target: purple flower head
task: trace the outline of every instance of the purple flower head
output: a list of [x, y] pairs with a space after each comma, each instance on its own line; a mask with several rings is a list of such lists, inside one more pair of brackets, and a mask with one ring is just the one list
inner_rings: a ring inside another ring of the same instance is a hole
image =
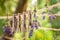
[[33, 34], [33, 29], [31, 29], [29, 33], [29, 39]]
[[31, 28], [34, 29], [35, 25], [33, 24], [31, 24]]
[[12, 35], [14, 33], [10, 31], [9, 35]]
[[5, 26], [3, 28], [3, 32], [7, 34], [11, 34], [12, 33], [10, 29]]
[[56, 19], [56, 15], [53, 15], [53, 19]]
[[6, 28], [6, 26], [3, 26], [3, 32], [5, 32]]

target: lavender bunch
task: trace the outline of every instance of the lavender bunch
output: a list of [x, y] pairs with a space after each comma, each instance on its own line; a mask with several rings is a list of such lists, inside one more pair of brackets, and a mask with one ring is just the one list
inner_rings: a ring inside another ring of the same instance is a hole
[[40, 24], [39, 22], [37, 26], [37, 22], [36, 24], [37, 20], [33, 20], [33, 23], [31, 24], [31, 28], [29, 32], [29, 39], [33, 34], [33, 32], [34, 28], [39, 29], [37, 28], [41, 25]]
[[[38, 28], [40, 25], [40, 24], [37, 19], [38, 19], [38, 16], [35, 11], [34, 16], [35, 20], [34, 18], [33, 23], [35, 26], [34, 26], [37, 30]], [[45, 19], [45, 16], [42, 17]]]
[[34, 23], [31, 23], [31, 28], [29, 32], [29, 38], [33, 35], [33, 31], [35, 26]]
[[31, 29], [29, 33], [29, 39], [33, 34], [33, 29]]
[[34, 29], [35, 26], [33, 22], [31, 25], [31, 29]]
[[52, 22], [53, 21], [51, 20], [56, 19], [56, 15], [50, 15], [49, 18], [51, 24]]
[[54, 18], [52, 19], [56, 19], [56, 15], [51, 16]]
[[33, 22], [35, 26], [33, 26], [37, 29], [38, 29], [37, 20], [33, 20]]
[[3, 33], [10, 35], [14, 34], [13, 33], [9, 27], [4, 26], [3, 29]]
[[32, 16], [31, 18], [32, 15], [30, 10], [29, 13], [29, 26], [31, 26]]

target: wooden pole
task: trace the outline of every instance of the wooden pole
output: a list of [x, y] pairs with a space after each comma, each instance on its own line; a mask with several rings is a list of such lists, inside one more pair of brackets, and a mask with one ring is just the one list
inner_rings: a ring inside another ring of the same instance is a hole
[[15, 13], [17, 14], [18, 13], [22, 13], [22, 12], [27, 10], [27, 6], [28, 0], [19, 0], [18, 3], [18, 5], [17, 5]]

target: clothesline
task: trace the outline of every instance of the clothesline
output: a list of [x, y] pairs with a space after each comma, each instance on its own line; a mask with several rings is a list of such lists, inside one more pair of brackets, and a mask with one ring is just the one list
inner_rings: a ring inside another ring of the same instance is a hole
[[[7, 19], [7, 16], [0, 16], [0, 19]], [[52, 15], [60, 16], [60, 14], [56, 14], [58, 13]], [[12, 18], [12, 16], [8, 16], [8, 19]], [[51, 16], [49, 14], [45, 14], [43, 15], [48, 16], [48, 15]], [[27, 17], [29, 16], [27, 15], [26, 15]]]
[[60, 29], [56, 28], [51, 28], [43, 27], [38, 28], [42, 30], [46, 30], [49, 31], [47, 30], [56, 31], [60, 31]]

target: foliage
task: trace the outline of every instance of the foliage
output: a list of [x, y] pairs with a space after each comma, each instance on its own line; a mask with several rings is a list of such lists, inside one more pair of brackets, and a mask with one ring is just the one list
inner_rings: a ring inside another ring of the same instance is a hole
[[60, 16], [56, 16], [58, 17], [54, 20], [52, 20], [53, 24], [52, 22], [52, 27], [55, 28], [60, 28], [59, 25], [60, 27], [59, 22], [60, 24]]
[[45, 7], [46, 1], [47, 0], [41, 0], [43, 1], [39, 0], [36, 2], [38, 2], [37, 5], [38, 9]]
[[[6, 15], [7, 12], [10, 16], [14, 11], [16, 7], [17, 1], [18, 0], [0, 0], [0, 16]], [[2, 15], [2, 13], [3, 13], [3, 14]]]
[[0, 37], [2, 34], [3, 29], [2, 31], [2, 29], [5, 24], [6, 24], [5, 21], [6, 20], [1, 19], [0, 22]]
[[58, 11], [59, 11], [57, 7], [53, 7], [55, 8], [51, 9], [51, 12], [54, 14], [58, 13]]
[[51, 3], [50, 4], [52, 5], [57, 3], [57, 0], [50, 0]]

